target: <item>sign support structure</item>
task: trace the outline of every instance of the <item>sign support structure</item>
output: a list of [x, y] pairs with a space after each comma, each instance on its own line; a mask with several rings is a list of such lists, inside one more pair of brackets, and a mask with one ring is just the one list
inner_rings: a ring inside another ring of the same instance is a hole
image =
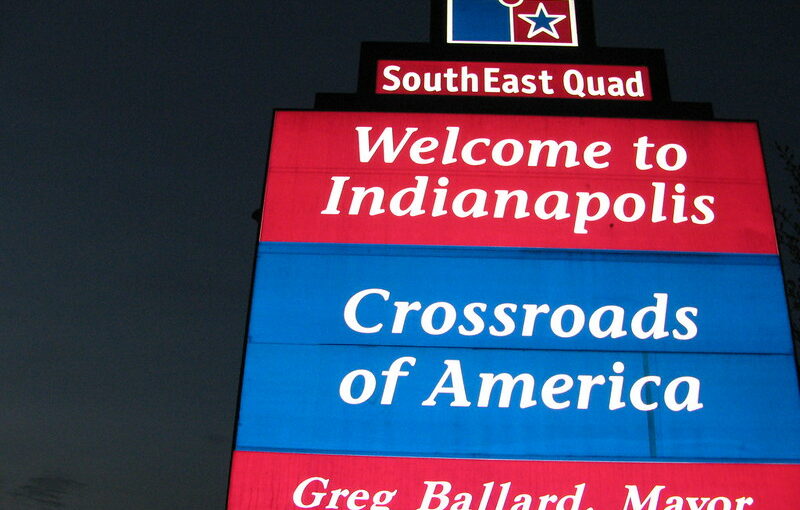
[[583, 0], [433, 0], [431, 43], [363, 43], [357, 93], [317, 95], [314, 110], [278, 110], [274, 116], [228, 501], [228, 509], [513, 510], [706, 510], [794, 509], [800, 493], [800, 394], [759, 133], [755, 122], [716, 120], [710, 104], [671, 101], [662, 50], [600, 48], [595, 43], [591, 3]]

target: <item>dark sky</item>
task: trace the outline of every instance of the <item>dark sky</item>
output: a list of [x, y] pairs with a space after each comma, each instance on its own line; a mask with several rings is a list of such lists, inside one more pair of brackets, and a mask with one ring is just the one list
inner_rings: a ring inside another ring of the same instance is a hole
[[[250, 214], [259, 207], [272, 108], [311, 108], [315, 92], [355, 92], [360, 41], [428, 41], [429, 0], [382, 1], [142, 2], [24, 1], [0, 7], [0, 335], [0, 508], [199, 510], [224, 508], [227, 478], [257, 227]], [[665, 48], [674, 100], [714, 102], [717, 117], [760, 120], [769, 169], [778, 184], [781, 165], [772, 144], [779, 141], [800, 150], [798, 58], [800, 10], [796, 1], [690, 0], [595, 0], [599, 46]]]

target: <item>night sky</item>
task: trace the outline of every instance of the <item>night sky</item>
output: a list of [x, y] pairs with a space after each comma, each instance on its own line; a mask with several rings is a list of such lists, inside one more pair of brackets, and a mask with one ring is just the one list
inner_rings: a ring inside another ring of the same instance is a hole
[[[143, 2], [50, 2], [31, 0], [0, 6], [0, 293], [0, 508], [133, 509], [224, 509], [257, 226], [250, 214], [260, 205], [272, 109], [312, 107], [315, 92], [355, 92], [360, 41], [426, 42], [429, 34], [429, 0], [382, 1]], [[598, 46], [665, 48], [673, 100], [713, 102], [717, 119], [758, 119], [777, 202], [786, 202], [775, 142], [800, 149], [800, 116], [797, 110], [800, 9], [796, 1], [688, 0], [595, 0]]]

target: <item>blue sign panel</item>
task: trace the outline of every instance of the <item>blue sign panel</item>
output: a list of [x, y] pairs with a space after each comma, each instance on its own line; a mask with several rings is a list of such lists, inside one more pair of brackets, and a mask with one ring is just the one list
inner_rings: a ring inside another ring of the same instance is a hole
[[796, 392], [763, 390], [796, 387], [792, 356], [610, 353], [480, 349], [252, 344], [248, 348], [237, 449], [405, 456], [568, 459], [580, 452], [581, 458], [662, 460], [731, 459], [793, 461], [800, 460], [800, 403]]
[[433, 247], [284, 243], [261, 243], [259, 250], [250, 327], [250, 342], [361, 345], [397, 345], [531, 349], [751, 353], [791, 353], [778, 256], [480, 248], [441, 248]]

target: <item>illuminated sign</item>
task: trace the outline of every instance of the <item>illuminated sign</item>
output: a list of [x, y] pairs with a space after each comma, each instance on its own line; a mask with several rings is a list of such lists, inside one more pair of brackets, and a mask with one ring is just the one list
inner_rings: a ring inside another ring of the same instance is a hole
[[255, 278], [249, 335], [251, 342], [270, 343], [275, 337], [292, 344], [320, 344], [319, 331], [325, 331], [324, 343], [339, 345], [391, 345], [549, 350], [722, 353], [756, 353], [791, 354], [779, 261], [776, 255], [677, 254], [583, 250], [526, 250], [291, 243], [261, 243], [258, 258], [265, 261]]
[[[772, 510], [795, 510], [800, 494], [800, 466], [790, 465], [712, 464], [502, 461], [396, 458], [236, 452], [232, 469], [237, 476], [231, 488], [232, 508], [277, 508], [403, 510], [453, 510], [457, 509], [514, 510], [535, 510], [540, 508], [567, 510], [680, 510], [750, 510], [760, 508]], [[274, 477], [275, 472], [284, 473], [283, 477]]]
[[432, 9], [436, 44], [364, 43], [358, 94], [318, 94], [315, 111], [278, 111], [274, 117], [229, 494], [229, 509], [468, 510], [793, 510], [800, 496], [800, 395], [765, 171], [756, 123], [715, 121], [709, 104], [671, 102], [661, 51], [595, 48], [593, 28], [577, 22], [592, 19], [590, 2], [567, 0], [435, 0]]
[[574, 0], [448, 0], [448, 13], [447, 26], [449, 43], [532, 45], [545, 46], [578, 46], [577, 26]]
[[229, 502], [230, 508], [523, 509], [545, 504], [566, 509], [611, 508], [647, 510], [691, 505], [718, 509], [778, 508], [795, 495], [800, 445], [800, 399], [758, 135], [754, 123], [520, 116], [286, 111], [275, 113]]
[[463, 96], [526, 97], [534, 98], [617, 100], [645, 101], [652, 99], [648, 68], [640, 66], [619, 66], [512, 63], [415, 61], [383, 60], [378, 62], [378, 72], [375, 94], [395, 94]]
[[695, 461], [699, 459], [795, 462], [800, 458], [800, 401], [795, 391], [782, 391], [797, 386], [792, 355], [778, 355], [576, 352], [491, 349], [341, 346], [326, 346], [324, 332], [318, 332], [319, 345], [249, 343], [236, 450], [364, 454], [413, 457], [565, 459]]
[[261, 233], [261, 241], [469, 246], [778, 254], [757, 130], [754, 123], [516, 116], [308, 112], [277, 112]]

